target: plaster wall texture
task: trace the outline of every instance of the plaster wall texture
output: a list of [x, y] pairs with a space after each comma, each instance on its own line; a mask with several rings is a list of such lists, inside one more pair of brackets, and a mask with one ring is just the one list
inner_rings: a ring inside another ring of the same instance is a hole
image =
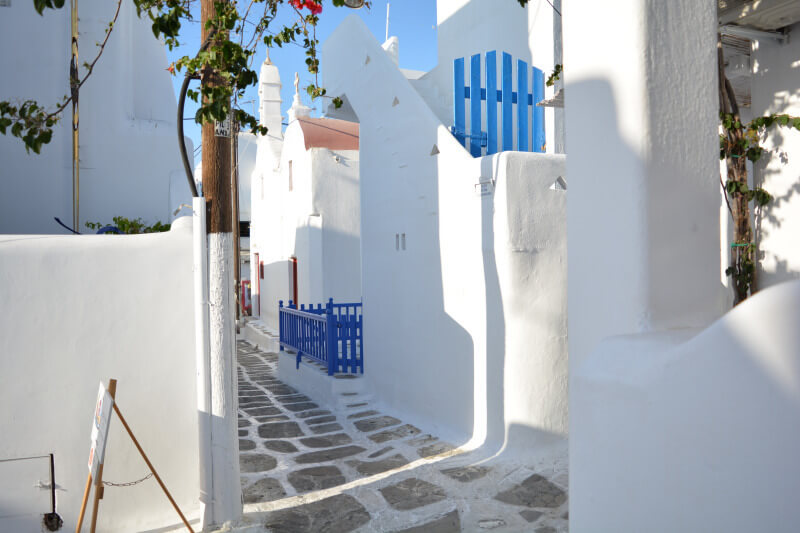
[[[453, 59], [464, 57], [467, 65], [467, 76], [469, 76], [469, 57], [474, 54], [484, 54], [489, 51], [508, 52], [515, 59], [525, 60], [529, 66], [528, 75], [531, 76], [530, 65], [535, 66], [549, 76], [555, 64], [561, 62], [554, 47], [554, 19], [558, 17], [546, 2], [533, 2], [523, 8], [516, 2], [498, 2], [494, 0], [437, 0], [437, 13], [438, 63], [435, 68], [411, 82], [442, 123], [449, 127], [453, 125]], [[547, 152], [553, 153], [555, 145], [556, 117], [552, 108], [545, 108]], [[485, 88], [485, 64], [482, 58], [481, 75], [482, 84]], [[515, 62], [513, 81], [514, 91], [517, 86], [516, 67]], [[546, 98], [552, 97], [553, 88], [546, 88]], [[516, 109], [513, 119], [516, 132]], [[467, 124], [469, 129], [470, 119], [467, 115]], [[485, 131], [485, 115], [484, 110], [483, 117]]]
[[238, 138], [238, 153], [239, 191], [239, 219], [242, 221], [251, 221], [251, 183], [252, 177], [256, 164], [258, 144], [258, 140], [256, 135], [249, 133], [239, 133]]
[[800, 511], [790, 496], [800, 491], [800, 468], [795, 455], [800, 443], [800, 340], [797, 325], [800, 320], [800, 282], [793, 281], [764, 290], [738, 306], [707, 329], [675, 331], [609, 338], [600, 343], [587, 361], [571, 375], [570, 412], [570, 530], [598, 532], [751, 531], [791, 532], [797, 529]]
[[[774, 151], [774, 155], [762, 164], [756, 164], [754, 178], [776, 198], [764, 211], [759, 230], [759, 246], [764, 255], [760, 265], [758, 282], [761, 288], [800, 277], [800, 250], [796, 244], [796, 237], [800, 232], [800, 132], [783, 128], [773, 128], [769, 132], [765, 146]], [[796, 24], [790, 28], [792, 37], [784, 45], [768, 40], [757, 41], [753, 51], [752, 103], [751, 107], [754, 117], [771, 113], [784, 113], [800, 117], [800, 42], [797, 38], [800, 33], [800, 24]]]
[[270, 152], [257, 165], [259, 186], [263, 188], [253, 209], [260, 211], [256, 229], [258, 248], [251, 249], [264, 264], [264, 277], [261, 281], [261, 318], [267, 326], [278, 330], [278, 301], [283, 300], [285, 306], [292, 298], [292, 266], [289, 258], [296, 257], [298, 267], [298, 297], [301, 304], [322, 303], [331, 298], [338, 302], [356, 302], [361, 300], [359, 155], [357, 150], [331, 150], [319, 147], [306, 149], [302, 128], [295, 120], [287, 127], [281, 150], [281, 160], [276, 170]]
[[[111, 222], [112, 216], [141, 217], [148, 222], [171, 221], [171, 213], [182, 203], [192, 203], [186, 180], [171, 180], [171, 171], [183, 171], [175, 139], [176, 104], [163, 45], [153, 37], [149, 22], [137, 19], [133, 3], [124, 2], [115, 28], [93, 74], [81, 90], [80, 107], [80, 232], [85, 221]], [[55, 128], [52, 142], [42, 148], [42, 155], [26, 154], [23, 143], [9, 135], [0, 137], [0, 157], [6, 193], [0, 199], [0, 233], [59, 233], [65, 231], [52, 220], [56, 216], [71, 226], [72, 217], [71, 104]], [[70, 59], [70, 9], [46, 10], [42, 18], [35, 12], [32, 2], [18, 1], [4, 8], [0, 24], [0, 47], [8, 52], [0, 56], [0, 70], [14, 75], [4, 76], [0, 97], [4, 100], [34, 99], [47, 106], [55, 106], [68, 92], [68, 71]], [[87, 0], [80, 5], [80, 61], [92, 60], [117, 3], [98, 0]], [[193, 152], [191, 141], [187, 140], [189, 154]]]
[[[473, 159], [453, 137], [357, 17], [348, 17], [324, 44], [323, 52], [327, 67], [325, 84], [330, 94], [344, 94], [361, 120], [361, 203], [362, 285], [365, 323], [364, 342], [367, 347], [365, 380], [380, 402], [458, 443], [510, 445], [516, 436], [543, 438], [537, 442], [563, 437], [566, 431], [566, 373], [564, 192], [548, 189], [564, 169], [564, 156], [512, 153]], [[494, 193], [480, 195], [481, 181]]]
[[[568, 213], [569, 249], [569, 315], [571, 365], [581, 365], [598, 341], [611, 335], [704, 326], [721, 315], [728, 298], [720, 282], [719, 235], [720, 184], [712, 177], [718, 174], [717, 102], [715, 66], [716, 4], [710, 0], [700, 2], [637, 0], [622, 12], [586, 0], [565, 5], [564, 49], [569, 110], [566, 127], [568, 147], [575, 156], [567, 162], [570, 190]], [[627, 31], [607, 32], [607, 27], [625, 27]]]
[[[565, 58], [568, 102], [567, 136], [570, 201], [568, 208], [570, 379], [570, 530], [580, 532], [792, 530], [797, 522], [797, 511], [783, 496], [797, 491], [795, 451], [800, 436], [793, 422], [798, 414], [798, 283], [767, 289], [718, 319], [728, 299], [720, 284], [718, 209], [718, 182], [707, 177], [717, 175], [716, 3], [639, 1], [613, 15], [590, 1], [570, 3], [565, 8]], [[626, 32], [599, 32], [612, 24], [631, 29]], [[731, 512], [747, 501], [745, 512]], [[631, 504], [623, 512], [619, 501]]]
[[[0, 425], [4, 434], [0, 441], [0, 459], [55, 453], [58, 509], [66, 530], [74, 530], [86, 480], [92, 415], [99, 382], [118, 379], [117, 400], [125, 418], [182, 510], [191, 520], [198, 517], [198, 420], [194, 349], [191, 218], [177, 219], [171, 231], [160, 234], [125, 236], [0, 236], [0, 307], [7, 312], [0, 324]], [[156, 482], [151, 479], [131, 488], [107, 487], [99, 514], [98, 531], [145, 531], [181, 523]], [[117, 418], [111, 421], [103, 479], [122, 483], [144, 477], [148, 469]], [[35, 485], [37, 479], [19, 478], [17, 490]]]
[[[251, 212], [251, 194], [253, 174], [257, 164], [257, 155], [259, 138], [253, 134], [245, 132], [238, 133], [237, 152], [239, 173], [239, 204], [240, 214], [239, 219], [242, 221], [251, 221], [252, 217]], [[202, 195], [202, 161], [199, 160], [193, 171], [195, 180]], [[181, 168], [180, 175], [187, 190], [185, 172]]]

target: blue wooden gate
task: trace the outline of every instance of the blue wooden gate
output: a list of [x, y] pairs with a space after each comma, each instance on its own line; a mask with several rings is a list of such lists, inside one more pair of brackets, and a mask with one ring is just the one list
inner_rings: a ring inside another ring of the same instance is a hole
[[324, 307], [320, 304], [306, 306], [302, 303], [299, 310], [290, 299], [288, 307], [283, 307], [283, 300], [279, 301], [279, 337], [281, 350], [288, 349], [296, 351], [297, 355], [296, 363], [298, 368], [303, 355], [325, 366], [330, 376], [336, 373], [363, 373], [363, 319], [361, 303], [334, 303], [332, 298]]
[[[517, 91], [513, 90], [512, 56], [503, 51], [499, 89], [497, 74], [497, 51], [485, 53], [485, 87], [481, 87], [481, 54], [476, 54], [470, 57], [469, 86], [465, 81], [465, 58], [454, 59], [454, 125], [450, 130], [465, 148], [469, 138], [469, 151], [475, 157], [491, 154], [508, 150], [545, 152], [545, 130], [544, 109], [536, 105], [544, 99], [544, 73], [532, 66], [532, 79], [528, 73], [528, 63], [517, 59]], [[466, 132], [466, 103], [469, 99], [470, 131]], [[486, 131], [482, 131], [482, 104], [485, 100]], [[502, 129], [502, 139], [498, 139], [498, 103], [500, 107], [500, 118]], [[515, 139], [513, 123], [514, 105], [516, 105], [517, 126]], [[529, 128], [529, 107], [533, 110]], [[530, 78], [532, 92], [527, 92]]]

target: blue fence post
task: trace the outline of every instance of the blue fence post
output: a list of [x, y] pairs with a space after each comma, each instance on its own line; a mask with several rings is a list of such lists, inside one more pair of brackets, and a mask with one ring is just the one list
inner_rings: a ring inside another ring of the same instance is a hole
[[518, 146], [518, 151], [529, 151], [528, 134], [528, 105], [529, 101], [528, 94], [528, 83], [527, 63], [519, 59], [517, 63], [518, 73], [518, 77], [517, 120]]
[[497, 88], [497, 66], [496, 51], [486, 52], [486, 106], [487, 136], [486, 155], [497, 153], [497, 146], [498, 134], [497, 129], [498, 125], [497, 114], [498, 93]]
[[482, 131], [481, 127], [482, 123], [481, 116], [481, 58], [480, 54], [471, 55], [470, 90], [470, 152], [473, 157], [480, 157], [482, 154], [481, 141]]
[[284, 314], [280, 311], [283, 307], [283, 300], [279, 300], [279, 351], [284, 351], [283, 342], [285, 342]]
[[337, 331], [336, 322], [336, 318], [333, 313], [332, 304], [330, 304], [326, 310], [326, 331], [327, 351], [328, 375], [330, 376], [334, 375], [338, 365], [338, 345], [336, 331]]
[[532, 130], [532, 151], [542, 153], [546, 151], [545, 122], [545, 111], [543, 107], [536, 105], [544, 99], [544, 73], [539, 69], [533, 66], [533, 83], [532, 87], [533, 99]]
[[465, 135], [466, 131], [465, 116], [465, 103], [464, 58], [454, 59], [454, 134], [459, 142], [465, 147]]
[[512, 56], [505, 52], [502, 55], [502, 90], [501, 94], [502, 110], [502, 126], [503, 136], [502, 134], [503, 151], [509, 151], [514, 149], [513, 122], [513, 107], [514, 98], [512, 81], [513, 77], [512, 64]]
[[360, 368], [362, 375], [364, 371], [364, 355], [363, 332], [363, 306], [361, 307], [362, 311], [358, 319], [357, 327], [358, 331], [357, 337], [359, 342], [359, 350], [360, 358], [359, 362]]

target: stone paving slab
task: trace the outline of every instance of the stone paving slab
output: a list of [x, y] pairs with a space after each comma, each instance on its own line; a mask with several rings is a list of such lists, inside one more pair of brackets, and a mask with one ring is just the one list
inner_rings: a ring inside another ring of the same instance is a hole
[[398, 510], [409, 510], [428, 505], [444, 500], [447, 496], [445, 492], [441, 487], [417, 478], [410, 478], [395, 484], [379, 489], [381, 493], [389, 505]]
[[397, 533], [457, 533], [461, 532], [461, 527], [459, 514], [458, 510], [454, 510], [449, 513], [439, 518], [424, 524], [394, 532]]
[[320, 501], [299, 506], [273, 513], [264, 524], [267, 529], [275, 533], [298, 533], [302, 532], [333, 533], [343, 533], [352, 531], [370, 521], [370, 515], [361, 503], [352, 496], [341, 494]]
[[248, 531], [307, 533], [390, 533], [518, 532], [565, 533], [568, 526], [565, 462], [530, 464], [494, 462], [484, 464], [483, 459], [382, 411], [362, 393], [345, 393], [336, 405], [323, 404], [276, 379], [278, 355], [263, 352], [244, 342], [237, 341], [238, 356], [240, 468]]

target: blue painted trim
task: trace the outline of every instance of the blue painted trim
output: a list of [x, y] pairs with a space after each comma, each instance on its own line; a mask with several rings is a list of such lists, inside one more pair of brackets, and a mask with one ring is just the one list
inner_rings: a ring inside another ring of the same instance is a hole
[[502, 101], [502, 139], [503, 151], [514, 150], [513, 129], [513, 117], [512, 106], [515, 100], [515, 96], [512, 90], [512, 79], [513, 75], [512, 68], [512, 59], [510, 54], [504, 52], [502, 55], [502, 86], [501, 88], [503, 96]]
[[486, 54], [486, 86], [487, 134], [487, 140], [486, 151], [487, 155], [493, 154], [497, 152], [498, 133], [497, 129], [498, 125], [497, 108], [498, 93], [497, 86], [497, 64], [496, 51], [491, 51]]
[[481, 58], [480, 54], [471, 55], [470, 70], [470, 90], [472, 94], [470, 101], [470, 153], [475, 157], [479, 157], [482, 155], [481, 146], [481, 138], [482, 126], [480, 89], [481, 87]]
[[465, 147], [465, 139], [463, 134], [458, 134], [459, 131], [464, 132], [466, 127], [465, 110], [465, 99], [467, 95], [465, 92], [465, 85], [464, 58], [459, 58], [454, 60], [454, 127], [456, 131], [455, 135], [457, 140]]
[[532, 138], [532, 151], [542, 153], [546, 152], [545, 117], [545, 111], [543, 107], [535, 105], [544, 100], [544, 74], [540, 69], [533, 67], [533, 80], [532, 95], [533, 103]]
[[301, 310], [283, 306], [283, 301], [279, 301], [279, 342], [281, 350], [285, 348], [296, 351], [296, 365], [298, 369], [303, 356], [323, 364], [327, 369], [329, 376], [339, 372], [363, 372], [363, 320], [361, 303], [347, 303], [335, 304], [331, 298], [323, 308], [321, 304], [301, 305]]
[[518, 151], [529, 151], [528, 134], [528, 101], [525, 97], [528, 93], [528, 64], [524, 61], [518, 59], [517, 68], [518, 94], [523, 96], [518, 99], [517, 112], [517, 125], [518, 143], [517, 147]]

